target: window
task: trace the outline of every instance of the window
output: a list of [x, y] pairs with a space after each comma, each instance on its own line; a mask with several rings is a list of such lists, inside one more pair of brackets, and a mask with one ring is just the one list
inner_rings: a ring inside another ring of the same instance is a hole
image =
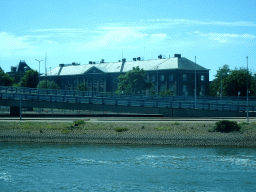
[[74, 85], [78, 84], [77, 83], [77, 80], [75, 78], [74, 80]]
[[173, 74], [170, 74], [169, 77], [169, 81], [173, 81]]
[[105, 83], [104, 79], [101, 79], [101, 85], [104, 85]]
[[160, 87], [160, 91], [165, 91], [166, 89], [165, 83], [164, 85], [163, 83]]
[[169, 85], [169, 89], [170, 91], [174, 91], [174, 85], [170, 84], [172, 85]]
[[164, 75], [161, 75], [160, 78], [161, 81], [164, 81]]
[[186, 93], [187, 91], [187, 85], [183, 85], [183, 92]]
[[155, 80], [155, 75], [152, 75], [151, 78], [151, 82], [154, 82]]
[[201, 86], [200, 96], [204, 96], [205, 92], [205, 87], [206, 86], [202, 85]]
[[187, 81], [187, 75], [185, 74], [182, 75], [183, 81]]
[[201, 81], [204, 81], [205, 80], [205, 76], [203, 75], [201, 75]]
[[66, 84], [65, 83], [64, 79], [63, 81], [62, 79], [62, 85]]
[[82, 79], [80, 79], [80, 84], [84, 82], [84, 80]]
[[69, 86], [71, 84], [71, 80], [69, 78], [68, 82]]

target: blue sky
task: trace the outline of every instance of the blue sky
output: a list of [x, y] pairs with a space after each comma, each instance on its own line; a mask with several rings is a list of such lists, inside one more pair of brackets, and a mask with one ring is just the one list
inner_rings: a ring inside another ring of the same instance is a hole
[[[156, 59], [159, 54], [172, 57], [176, 52], [193, 61], [197, 56], [197, 63], [210, 69], [210, 81], [214, 78], [217, 69], [225, 64], [229, 65], [231, 69], [242, 67], [246, 67], [246, 56], [249, 56], [249, 69], [255, 73], [256, 49], [256, 0], [214, 0], [210, 1], [202, 0], [177, 0], [95, 0], [91, 1], [83, 0], [22, 0], [2, 0], [0, 6], [0, 65], [6, 72], [10, 71], [11, 66], [16, 66], [20, 60], [25, 60], [31, 68], [39, 70], [37, 59], [44, 60], [47, 51], [47, 69], [53, 68], [61, 63], [68, 63], [75, 62], [87, 65], [89, 61], [99, 61], [104, 58], [106, 63], [121, 60], [123, 51], [123, 57], [129, 61], [134, 57], [143, 56], [145, 60]], [[44, 61], [40, 71], [44, 73]]]

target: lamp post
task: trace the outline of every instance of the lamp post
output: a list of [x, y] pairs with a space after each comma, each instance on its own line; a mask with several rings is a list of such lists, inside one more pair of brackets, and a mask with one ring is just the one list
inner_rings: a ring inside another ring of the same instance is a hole
[[[196, 107], [196, 64], [195, 66], [195, 109]], [[195, 57], [195, 65], [196, 63], [196, 55]]]
[[40, 93], [40, 62], [44, 60], [40, 60], [34, 59], [39, 62], [39, 82], [38, 87], [39, 85], [38, 89], [38, 93]]
[[[22, 119], [22, 104], [21, 91], [21, 65], [20, 67], [20, 122]], [[29, 67], [25, 66], [24, 68], [24, 72], [26, 72], [26, 69]]]
[[[20, 122], [22, 119], [22, 110], [21, 97], [21, 65], [19, 66], [20, 74]], [[20, 61], [20, 63], [21, 63], [21, 62]]]
[[157, 68], [157, 97], [159, 93], [159, 88], [158, 75], [158, 65]]
[[249, 124], [249, 105], [248, 92], [249, 94], [248, 85], [248, 78], [249, 74], [248, 67], [248, 56], [246, 57], [247, 61], [247, 121]]
[[221, 101], [222, 99], [222, 72], [221, 74]]

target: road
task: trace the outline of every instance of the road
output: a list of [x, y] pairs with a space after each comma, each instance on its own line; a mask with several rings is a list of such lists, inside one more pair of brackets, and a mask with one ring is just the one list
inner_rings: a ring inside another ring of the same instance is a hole
[[[246, 122], [247, 118], [246, 117], [240, 118], [236, 117], [232, 118], [229, 117], [225, 118], [177, 118], [169, 118], [157, 117], [159, 118], [154, 117], [148, 118], [150, 117], [67, 117], [63, 118], [63, 117], [56, 118], [52, 118], [42, 117], [44, 118], [36, 117], [28, 117], [22, 118], [22, 120], [20, 121], [20, 119], [16, 117], [0, 117], [0, 122], [68, 122], [72, 122], [75, 120], [83, 120], [87, 122], [99, 122], [110, 123], [114, 122], [133, 123], [158, 123], [179, 122], [187, 122], [187, 123], [191, 122], [196, 123], [194, 122], [199, 122], [210, 123], [222, 120], [228, 120], [240, 122]], [[249, 118], [249, 122], [256, 122], [256, 117], [251, 117], [253, 118]]]

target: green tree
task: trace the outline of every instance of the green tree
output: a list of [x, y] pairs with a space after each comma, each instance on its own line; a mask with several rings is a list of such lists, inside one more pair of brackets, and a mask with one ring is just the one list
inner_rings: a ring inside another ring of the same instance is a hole
[[255, 73], [252, 77], [252, 86], [251, 84], [252, 88], [251, 86], [252, 93], [249, 94], [252, 96], [256, 96], [256, 75]]
[[43, 81], [39, 81], [41, 82], [37, 85], [37, 88], [44, 89], [60, 89], [60, 88], [54, 81], [50, 81], [45, 79]]
[[248, 76], [248, 87], [250, 92], [250, 96], [255, 95], [256, 88], [256, 75], [252, 76], [252, 73], [246, 71], [248, 70], [244, 68], [230, 70], [228, 65], [224, 65], [223, 67], [218, 69], [217, 71], [217, 75], [216, 73], [215, 78], [210, 85], [210, 95], [215, 97], [217, 92], [221, 93], [221, 89], [222, 91], [222, 95], [227, 96], [237, 96], [239, 91], [240, 92], [240, 96], [246, 96], [247, 84], [247, 74]]
[[241, 69], [236, 69], [231, 71], [231, 72], [226, 79], [224, 86], [225, 94], [229, 96], [237, 96], [238, 94], [238, 92], [240, 92], [240, 96], [246, 96], [247, 84], [247, 74], [248, 76], [248, 87], [251, 93], [252, 93], [251, 84], [252, 86], [252, 74], [246, 71], [248, 70], [244, 68], [239, 68]]
[[221, 93], [221, 81], [222, 83], [222, 89], [223, 93], [221, 94], [225, 95], [224, 92], [225, 92], [223, 88], [224, 83], [225, 85], [226, 76], [227, 78], [231, 71], [231, 69], [230, 71], [229, 65], [223, 65], [223, 67], [220, 67], [216, 74], [215, 76], [214, 74], [215, 78], [210, 85], [209, 92], [210, 90], [210, 96], [216, 96], [216, 95], [218, 91], [220, 95]]
[[78, 90], [81, 91], [88, 91], [89, 89], [89, 87], [88, 87], [86, 82], [84, 82], [78, 85]]
[[27, 71], [26, 71], [25, 75], [22, 77], [21, 82], [20, 81], [22, 87], [36, 88], [39, 82], [39, 73], [36, 71], [32, 69]]
[[166, 91], [162, 91], [158, 94], [161, 96], [168, 96], [166, 97], [170, 96], [174, 96], [173, 92], [170, 90], [164, 90]]
[[3, 86], [11, 86], [13, 85], [15, 81], [14, 78], [10, 77], [9, 74], [5, 73], [0, 67], [0, 85]]
[[126, 94], [135, 94], [140, 93], [144, 90], [149, 89], [153, 86], [152, 85], [151, 83], [147, 83], [145, 79], [146, 79], [146, 72], [142, 69], [140, 69], [137, 65], [136, 69], [134, 66], [133, 69], [129, 71], [124, 75], [120, 75], [118, 78], [119, 82], [117, 91], [115, 91], [119, 94], [123, 93]]

